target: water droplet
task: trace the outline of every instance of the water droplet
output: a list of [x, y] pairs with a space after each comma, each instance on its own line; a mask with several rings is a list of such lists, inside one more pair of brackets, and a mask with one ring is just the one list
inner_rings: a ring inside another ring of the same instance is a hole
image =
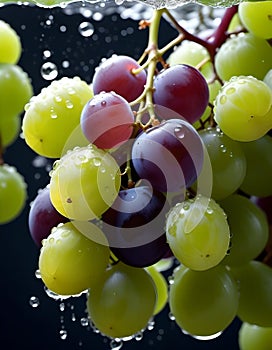
[[110, 343], [110, 349], [114, 350], [118, 350], [122, 348], [123, 343], [122, 340], [121, 340], [117, 338], [116, 339], [112, 339]]
[[43, 55], [45, 59], [51, 57], [51, 51], [49, 50], [44, 50]]
[[225, 145], [223, 144], [221, 144], [220, 147], [220, 149], [222, 153], [226, 153], [227, 151], [227, 149]]
[[135, 335], [135, 340], [137, 341], [141, 341], [143, 338], [143, 332], [139, 331], [141, 332], [139, 332], [136, 334]]
[[155, 323], [155, 322], [153, 319], [149, 321], [147, 326], [147, 330], [151, 330], [150, 331], [154, 329]]
[[61, 302], [59, 306], [60, 311], [62, 311], [62, 313], [65, 309], [65, 303]]
[[168, 315], [168, 316], [171, 321], [175, 321], [175, 317], [170, 311]]
[[207, 207], [207, 211], [206, 209], [207, 214], [213, 214], [213, 210], [209, 207]]
[[65, 104], [68, 109], [72, 109], [74, 107], [73, 103], [69, 100], [67, 100], [66, 99]]
[[40, 304], [39, 298], [35, 296], [31, 296], [29, 300], [29, 304], [34, 308], [38, 307]]
[[51, 107], [50, 112], [50, 116], [52, 119], [56, 119], [58, 116], [55, 111], [53, 107]]
[[67, 339], [67, 335], [68, 335], [66, 330], [65, 329], [61, 329], [59, 332], [60, 338], [63, 340]]
[[97, 158], [93, 158], [93, 164], [98, 167], [101, 165], [101, 160]]
[[168, 277], [168, 282], [170, 285], [174, 284], [174, 275], [173, 277], [172, 275]]
[[58, 76], [58, 71], [57, 66], [53, 63], [51, 62], [47, 62], [43, 64], [40, 71], [43, 78], [48, 81], [53, 80]]
[[227, 101], [227, 97], [225, 95], [221, 95], [223, 96], [220, 96], [219, 101], [222, 105], [226, 103]]
[[184, 131], [182, 126], [177, 126], [179, 127], [175, 127], [174, 132], [177, 138], [179, 139], [183, 139], [185, 135]]
[[73, 312], [71, 316], [71, 319], [73, 322], [76, 321], [76, 316], [74, 312]]
[[83, 327], [87, 327], [89, 324], [89, 319], [86, 317], [82, 317], [80, 320], [80, 322]]
[[79, 25], [78, 30], [79, 32], [82, 36], [87, 37], [91, 37], [94, 32], [94, 25], [93, 27], [92, 23], [88, 22], [83, 22]]
[[35, 272], [35, 276], [37, 279], [41, 279], [41, 274], [39, 269], [38, 268]]
[[226, 92], [227, 95], [230, 95], [236, 92], [236, 89], [233, 87], [231, 87], [227, 89]]
[[108, 104], [107, 103], [104, 99], [101, 103], [101, 106], [104, 107]]

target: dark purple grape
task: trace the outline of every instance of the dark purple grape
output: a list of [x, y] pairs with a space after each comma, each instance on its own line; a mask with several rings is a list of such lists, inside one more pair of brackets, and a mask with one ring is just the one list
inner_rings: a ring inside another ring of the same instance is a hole
[[272, 224], [272, 196], [264, 197], [259, 197], [253, 196], [250, 198], [252, 202], [262, 209], [265, 213], [267, 217], [267, 219], [270, 225]]
[[93, 90], [95, 95], [103, 91], [108, 92], [113, 91], [125, 98], [129, 102], [135, 100], [143, 92], [146, 81], [146, 73], [143, 69], [137, 74], [133, 74], [131, 70], [140, 68], [139, 64], [132, 58], [128, 56], [120, 55], [115, 55], [100, 64], [100, 65], [95, 72], [93, 79]]
[[140, 178], [148, 180], [154, 188], [162, 192], [183, 192], [196, 181], [202, 167], [204, 154], [202, 142], [196, 130], [186, 121], [179, 119], [170, 119], [157, 126], [150, 128], [146, 132], [141, 134], [135, 141], [132, 148], [132, 162], [134, 167]]
[[111, 249], [115, 256], [123, 262], [134, 267], [145, 267], [153, 264], [169, 253], [169, 247], [166, 241], [165, 228], [164, 230], [166, 213], [169, 211], [169, 206], [165, 196], [161, 193], [156, 191], [152, 192], [152, 189], [148, 186], [137, 187], [120, 191], [118, 196], [112, 207], [107, 210], [102, 216], [103, 224], [103, 231], [106, 235]]
[[192, 124], [200, 118], [204, 112], [209, 102], [209, 91], [207, 83], [202, 74], [195, 68], [191, 66], [183, 64], [178, 65], [166, 69], [157, 75], [154, 80], [154, 92], [153, 97], [154, 103], [175, 111]]
[[50, 191], [48, 186], [38, 192], [38, 194], [34, 200], [31, 205], [29, 214], [28, 219], [28, 224], [31, 236], [34, 241], [38, 247], [41, 247], [41, 243], [43, 239], [47, 238], [51, 231], [51, 229], [61, 223], [69, 221], [66, 217], [62, 216], [53, 206], [50, 199]]

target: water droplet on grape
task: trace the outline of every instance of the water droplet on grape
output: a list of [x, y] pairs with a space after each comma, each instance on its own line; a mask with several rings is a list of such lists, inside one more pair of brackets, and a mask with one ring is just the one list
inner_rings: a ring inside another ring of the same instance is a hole
[[226, 153], [227, 151], [227, 149], [225, 145], [223, 144], [221, 144], [220, 147], [220, 149], [222, 153]]
[[226, 92], [227, 95], [230, 95], [236, 92], [236, 89], [233, 87], [231, 87], [227, 89]]
[[152, 319], [148, 322], [147, 329], [148, 330], [150, 331], [153, 330], [155, 325], [155, 321]]
[[206, 211], [208, 215], [209, 213], [210, 215], [213, 214], [213, 210], [209, 207], [208, 206]]
[[94, 26], [89, 22], [83, 22], [79, 25], [78, 29], [80, 34], [85, 37], [91, 37], [94, 32]]
[[182, 127], [183, 126], [179, 126], [174, 129], [175, 136], [179, 139], [183, 139], [185, 135], [184, 131]]
[[171, 321], [175, 321], [175, 317], [170, 311], [168, 315], [168, 316]]
[[58, 75], [58, 71], [57, 67], [54, 63], [50, 62], [47, 62], [43, 64], [40, 71], [41, 72], [41, 76], [46, 80], [51, 81], [49, 80], [54, 80]]
[[89, 319], [86, 317], [82, 317], [80, 320], [80, 322], [83, 327], [87, 327], [89, 324]]
[[41, 279], [41, 274], [39, 269], [35, 271], [35, 276], [37, 279]]
[[135, 340], [137, 341], [141, 341], [143, 338], [143, 332], [137, 332], [139, 333], [135, 334]]
[[220, 99], [219, 100], [222, 105], [226, 103], [227, 101], [227, 97], [224, 95], [220, 96]]
[[40, 304], [39, 298], [35, 296], [31, 296], [29, 300], [29, 304], [34, 308], [38, 307]]
[[101, 160], [97, 158], [94, 158], [93, 160], [93, 164], [98, 167], [101, 165]]
[[73, 103], [69, 100], [66, 100], [65, 105], [66, 103], [66, 107], [69, 109], [72, 109], [74, 107]]

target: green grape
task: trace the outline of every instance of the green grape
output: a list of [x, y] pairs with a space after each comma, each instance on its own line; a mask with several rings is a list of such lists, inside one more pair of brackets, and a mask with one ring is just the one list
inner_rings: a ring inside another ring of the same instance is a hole
[[226, 135], [235, 140], [246, 142], [253, 141], [265, 135], [272, 127], [272, 96], [271, 89], [262, 81], [250, 76], [241, 76], [237, 77], [233, 77], [230, 81], [225, 83], [216, 98], [214, 105], [214, 118], [220, 128]]
[[143, 269], [128, 266], [119, 262], [107, 270], [103, 282], [91, 288], [87, 302], [87, 306], [90, 318], [98, 330], [103, 334], [109, 337], [116, 338], [123, 338], [133, 335], [146, 328], [148, 321], [152, 318], [156, 303], [156, 290], [153, 281], [148, 272]]
[[272, 91], [272, 67], [267, 73], [264, 78], [263, 80], [270, 88]]
[[194, 336], [210, 336], [223, 331], [233, 320], [236, 315], [239, 301], [239, 292], [236, 282], [224, 267], [220, 265], [205, 271], [194, 271], [184, 267], [175, 272], [173, 284], [170, 284], [169, 297], [169, 304], [171, 312], [180, 328], [184, 331]]
[[21, 42], [19, 37], [13, 28], [7, 23], [1, 20], [0, 21], [0, 39], [1, 37], [0, 44], [0, 63], [4, 63], [15, 64], [18, 62], [21, 55], [22, 48], [21, 46]]
[[0, 114], [1, 118], [8, 117], [12, 115], [16, 115], [23, 112], [24, 107], [31, 97], [33, 93], [31, 82], [26, 72], [23, 71], [21, 67], [11, 64], [0, 64]]
[[245, 28], [254, 35], [262, 38], [267, 39], [272, 38], [272, 26], [271, 15], [272, 1], [255, 1], [253, 2], [243, 2], [239, 4], [238, 11], [241, 21]]
[[[42, 280], [47, 288], [53, 292], [60, 295], [74, 295], [82, 292], [89, 288], [93, 288], [102, 279], [108, 265], [110, 252], [108, 245], [99, 244], [87, 238], [75, 227], [73, 223], [69, 222], [53, 228], [50, 234], [46, 239], [42, 241], [42, 246], [39, 258], [39, 267]], [[101, 230], [101, 237], [103, 235]]]
[[249, 199], [243, 196], [237, 194], [233, 194], [219, 203], [227, 215], [231, 233], [231, 246], [230, 253], [223, 261], [224, 264], [238, 266], [248, 262], [251, 260], [256, 258], [264, 249], [268, 240], [269, 234], [269, 229], [267, 219], [265, 213]]
[[252, 261], [239, 267], [231, 268], [231, 271], [239, 284], [239, 290], [240, 294], [239, 303], [237, 314], [240, 319], [244, 322], [247, 322], [251, 324], [255, 324], [262, 327], [272, 327], [272, 300], [271, 296], [272, 284], [272, 268], [259, 261]]
[[269, 350], [271, 349], [272, 339], [272, 327], [261, 327], [244, 322], [243, 322], [240, 328], [239, 333], [239, 342], [240, 350]]
[[240, 187], [245, 193], [259, 197], [263, 197], [272, 195], [272, 160], [271, 156], [272, 150], [272, 137], [267, 135], [255, 141], [243, 143], [240, 144], [244, 152], [246, 158], [247, 168], [245, 177]]
[[60, 160], [56, 162], [51, 172], [50, 191], [50, 195], [53, 206], [63, 215], [73, 220], [86, 221], [100, 217], [113, 203], [118, 194], [120, 183], [120, 177], [119, 166], [110, 154], [98, 148], [94, 145], [90, 145], [85, 147], [77, 147], [72, 151], [68, 151]]
[[272, 56], [272, 48], [266, 40], [255, 36], [250, 33], [243, 33], [228, 39], [219, 49], [215, 57], [215, 67], [218, 74], [222, 80], [227, 81], [233, 76], [247, 75], [251, 75], [259, 79], [263, 79], [268, 70], [271, 68]]
[[193, 200], [187, 200], [178, 204], [169, 211], [166, 222], [166, 232], [169, 245], [173, 253], [180, 262], [186, 266], [194, 270], [205, 270], [216, 266], [225, 256], [229, 247], [230, 239], [230, 235], [229, 228], [225, 214], [221, 208], [213, 199], [209, 199], [199, 195]]
[[216, 200], [225, 198], [237, 190], [241, 185], [246, 173], [246, 159], [242, 149], [239, 143], [231, 139], [225, 135], [217, 128], [208, 128], [198, 132], [208, 152], [211, 161], [213, 178], [212, 197]]
[[15, 167], [5, 164], [0, 166], [0, 208], [1, 206], [0, 215], [0, 224], [5, 224], [13, 220], [20, 215], [24, 207], [27, 196], [27, 186], [21, 174], [17, 171]]
[[80, 123], [81, 112], [84, 106], [93, 95], [92, 91], [88, 84], [78, 77], [70, 78], [65, 77], [57, 81], [54, 81], [47, 87], [41, 90], [40, 94], [31, 99], [30, 103], [25, 106], [25, 113], [22, 126], [23, 132], [26, 142], [34, 151], [40, 155], [51, 158], [60, 158], [66, 143], [69, 137]]
[[157, 296], [156, 306], [154, 311], [154, 315], [155, 315], [162, 311], [166, 305], [168, 300], [168, 285], [165, 278], [161, 272], [157, 270], [155, 266], [153, 265], [146, 268], [147, 272], [149, 273], [152, 278], [156, 288]]
[[12, 144], [17, 138], [19, 134], [21, 125], [21, 119], [19, 115], [14, 115], [16, 116], [5, 118], [0, 118], [0, 135], [1, 143], [4, 148]]

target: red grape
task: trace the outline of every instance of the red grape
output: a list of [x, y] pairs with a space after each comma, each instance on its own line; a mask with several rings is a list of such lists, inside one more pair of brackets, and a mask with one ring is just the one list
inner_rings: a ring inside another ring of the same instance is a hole
[[153, 98], [155, 104], [161, 105], [173, 110], [178, 113], [192, 124], [200, 118], [204, 112], [209, 102], [209, 91], [207, 83], [202, 74], [195, 68], [191, 66], [183, 64], [176, 65], [164, 70], [155, 77], [154, 82], [154, 91]]
[[81, 127], [84, 134], [90, 143], [95, 144], [98, 148], [109, 149], [118, 146], [129, 139], [133, 131], [134, 115], [127, 101], [119, 95], [113, 92], [102, 92], [93, 97], [84, 107], [81, 116]]
[[128, 56], [120, 55], [115, 55], [100, 64], [95, 73], [93, 79], [93, 90], [95, 95], [103, 91], [107, 92], [114, 91], [123, 97], [129, 102], [134, 100], [143, 92], [146, 81], [146, 72], [143, 70], [136, 74], [132, 74], [132, 70], [140, 68], [140, 65], [132, 58]]

